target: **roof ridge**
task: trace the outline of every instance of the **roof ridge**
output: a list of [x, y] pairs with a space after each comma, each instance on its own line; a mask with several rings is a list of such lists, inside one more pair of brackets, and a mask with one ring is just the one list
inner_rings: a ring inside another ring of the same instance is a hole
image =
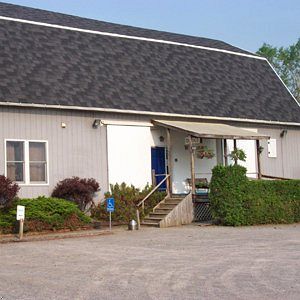
[[129, 35], [113, 33], [86, 29], [67, 26], [48, 23], [44, 22], [39, 22], [30, 20], [1, 16], [0, 14], [0, 20], [4, 20], [24, 23], [29, 24], [42, 26], [55, 28], [75, 31], [88, 33], [102, 35], [131, 39], [138, 40], [168, 44], [188, 47], [206, 50], [225, 53], [235, 55], [262, 60], [266, 60], [266, 58], [262, 57], [252, 54], [241, 53], [229, 50], [217, 48], [191, 44], [187, 43], [175, 42], [174, 41], [158, 39], [143, 37]]

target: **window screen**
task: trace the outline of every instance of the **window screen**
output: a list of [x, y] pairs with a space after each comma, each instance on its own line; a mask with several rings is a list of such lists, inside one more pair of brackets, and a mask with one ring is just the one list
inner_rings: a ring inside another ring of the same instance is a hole
[[47, 174], [47, 170], [46, 149], [46, 144], [43, 142], [29, 142], [29, 158], [30, 178], [30, 182], [46, 182]]

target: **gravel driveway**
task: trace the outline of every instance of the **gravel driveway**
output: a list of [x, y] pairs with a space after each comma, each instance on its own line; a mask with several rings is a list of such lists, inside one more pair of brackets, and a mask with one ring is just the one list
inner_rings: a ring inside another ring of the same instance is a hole
[[227, 227], [201, 227], [193, 225], [167, 229], [147, 228], [137, 232], [118, 230], [115, 235], [50, 241], [6, 244], [0, 245], [0, 300], [19, 299], [151, 299], [300, 299], [300, 224], [284, 226], [268, 226], [235, 228]]

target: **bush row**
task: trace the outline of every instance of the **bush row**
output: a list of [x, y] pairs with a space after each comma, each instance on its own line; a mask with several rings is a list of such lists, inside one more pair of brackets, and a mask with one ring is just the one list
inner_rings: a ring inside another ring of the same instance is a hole
[[[68, 178], [59, 182], [54, 189], [52, 193], [52, 198], [40, 197], [36, 199], [20, 199], [16, 198], [20, 186], [3, 176], [0, 176], [0, 232], [11, 232], [17, 229], [18, 223], [16, 220], [16, 205], [24, 205], [26, 208], [26, 215], [24, 227], [25, 231], [31, 231], [52, 230], [66, 228], [71, 229], [82, 226], [87, 223], [92, 222], [90, 218], [85, 216], [81, 211], [85, 211], [90, 207], [92, 217], [97, 220], [104, 221], [108, 220], [108, 215], [105, 202], [98, 204], [96, 207], [93, 202], [93, 196], [95, 192], [99, 190], [99, 184], [93, 179], [81, 179], [77, 177]], [[123, 223], [136, 218], [136, 204], [140, 201], [152, 190], [148, 184], [143, 190], [138, 189], [133, 186], [128, 186], [124, 183], [121, 184], [111, 185], [111, 192], [105, 194], [105, 198], [111, 197], [115, 197], [115, 209], [112, 220]], [[148, 214], [153, 207], [165, 197], [165, 193], [161, 192], [156, 192], [145, 202], [145, 210], [141, 213], [141, 218]]]
[[232, 166], [216, 166], [213, 171], [210, 187], [210, 198], [213, 218], [221, 224], [234, 226], [275, 223], [291, 223], [300, 221], [300, 180], [275, 181], [263, 180], [249, 180], [246, 176], [246, 169], [238, 165]]
[[75, 203], [61, 199], [53, 198], [39, 197], [35, 199], [17, 199], [13, 201], [11, 206], [0, 210], [0, 230], [4, 233], [14, 232], [17, 231], [18, 223], [16, 220], [16, 215], [17, 205], [22, 205], [26, 207], [26, 217], [24, 223], [24, 231], [33, 231], [54, 230], [66, 228], [73, 229], [84, 226], [92, 221], [91, 219], [82, 212], [80, 210]]

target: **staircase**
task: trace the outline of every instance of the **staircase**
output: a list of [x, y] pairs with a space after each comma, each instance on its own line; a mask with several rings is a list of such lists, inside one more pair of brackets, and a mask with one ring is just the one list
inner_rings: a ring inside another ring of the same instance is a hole
[[191, 205], [192, 203], [190, 194], [185, 197], [174, 196], [166, 198], [159, 203], [148, 216], [144, 218], [143, 222], [141, 224], [143, 225], [159, 227], [163, 227], [176, 226], [189, 223], [192, 221], [190, 216], [191, 214]]

